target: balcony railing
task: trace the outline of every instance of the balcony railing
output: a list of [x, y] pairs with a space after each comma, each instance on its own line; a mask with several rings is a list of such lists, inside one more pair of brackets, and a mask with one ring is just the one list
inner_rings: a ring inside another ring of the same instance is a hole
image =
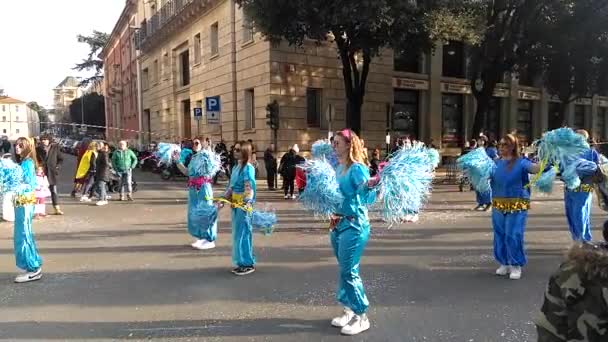
[[142, 21], [141, 28], [139, 36], [140, 46], [146, 44], [147, 40], [152, 37], [161, 30], [184, 10], [188, 5], [198, 0], [169, 0], [158, 12], [146, 20]]

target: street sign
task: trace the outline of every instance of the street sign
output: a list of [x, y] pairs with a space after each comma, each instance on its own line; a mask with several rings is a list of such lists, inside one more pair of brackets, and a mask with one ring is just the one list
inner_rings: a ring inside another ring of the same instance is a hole
[[203, 112], [202, 108], [194, 108], [194, 117], [196, 120], [200, 120], [202, 117]]
[[220, 96], [215, 96], [211, 97], [206, 97], [205, 101], [206, 105], [206, 114], [207, 124], [220, 124], [221, 107], [221, 103]]

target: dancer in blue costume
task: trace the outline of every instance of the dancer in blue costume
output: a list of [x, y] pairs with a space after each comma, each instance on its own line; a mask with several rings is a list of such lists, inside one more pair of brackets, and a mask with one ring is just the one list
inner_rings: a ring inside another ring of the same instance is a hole
[[[574, 241], [592, 241], [591, 226], [591, 210], [593, 199], [592, 193], [593, 189], [590, 178], [591, 174], [587, 175], [581, 175], [581, 185], [573, 190], [565, 188], [564, 200], [567, 219], [572, 237]], [[590, 148], [581, 155], [580, 158], [599, 164], [599, 154], [594, 150]], [[584, 130], [577, 130], [576, 132], [584, 137], [587, 141], [589, 137], [588, 132]], [[563, 167], [561, 171], [563, 172]]]
[[[474, 210], [481, 210], [486, 211], [490, 209], [492, 205], [492, 191], [480, 192], [476, 190], [476, 197], [477, 207], [474, 208]], [[495, 160], [498, 158], [498, 154], [497, 149], [494, 143], [485, 148], [486, 153], [491, 159]]]
[[256, 189], [255, 170], [253, 166], [250, 162], [250, 158], [252, 153], [252, 145], [248, 142], [236, 143], [234, 150], [234, 156], [238, 163], [232, 170], [230, 182], [224, 196], [228, 200], [240, 206], [245, 205], [248, 210], [246, 211], [240, 208], [232, 207], [233, 262], [236, 267], [231, 271], [236, 275], [242, 276], [255, 272], [255, 264], [256, 262], [253, 250], [253, 240], [251, 218], [249, 214], [252, 210], [256, 199]]
[[26, 272], [15, 277], [15, 283], [22, 283], [34, 281], [41, 279], [42, 273], [42, 260], [38, 253], [32, 227], [34, 208], [36, 201], [34, 193], [36, 186], [36, 157], [34, 144], [32, 140], [27, 138], [21, 137], [16, 142], [15, 151], [22, 169], [22, 183], [18, 189], [15, 201], [14, 242], [14, 251], [17, 267]]
[[332, 216], [331, 225], [331, 243], [339, 265], [339, 283], [337, 295], [338, 300], [345, 308], [342, 315], [333, 319], [331, 325], [342, 328], [341, 333], [347, 335], [356, 335], [370, 328], [370, 323], [366, 314], [369, 304], [359, 273], [360, 260], [370, 236], [370, 226], [366, 204], [372, 203], [374, 194], [368, 190], [377, 183], [377, 177], [370, 178], [367, 162], [364, 158], [363, 147], [360, 140], [355, 133], [350, 130], [346, 129], [337, 133], [334, 142], [334, 147], [340, 162], [336, 175], [341, 192], [344, 196], [344, 200], [337, 213]]
[[494, 234], [494, 251], [495, 259], [500, 263], [500, 267], [496, 270], [496, 274], [502, 276], [509, 274], [511, 280], [521, 279], [522, 267], [526, 265], [527, 260], [524, 248], [524, 236], [530, 201], [529, 174], [537, 174], [540, 170], [540, 166], [521, 156], [520, 155], [520, 146], [518, 138], [512, 134], [508, 134], [500, 141], [500, 159], [496, 161], [496, 168], [491, 177], [491, 186], [493, 195], [492, 206], [493, 204], [492, 219]]
[[195, 224], [191, 217], [193, 209], [201, 204], [214, 205], [212, 200], [213, 196], [213, 191], [212, 184], [214, 175], [206, 174], [207, 175], [199, 174], [194, 166], [200, 162], [192, 162], [194, 158], [208, 158], [202, 150], [207, 148], [206, 144], [209, 144], [205, 140], [198, 138], [194, 138], [191, 153], [181, 153], [178, 165], [181, 172], [188, 176], [188, 220], [187, 224], [190, 235], [197, 239], [191, 245], [192, 247], [199, 250], [215, 249], [215, 243], [217, 236], [217, 219], [210, 226], [200, 226]]

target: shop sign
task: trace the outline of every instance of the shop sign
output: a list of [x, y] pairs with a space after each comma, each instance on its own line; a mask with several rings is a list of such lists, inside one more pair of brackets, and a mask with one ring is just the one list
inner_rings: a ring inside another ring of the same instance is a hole
[[393, 78], [393, 86], [396, 88], [402, 89], [423, 90], [428, 90], [429, 88], [429, 82], [425, 80], [414, 79], [406, 78]]
[[442, 83], [442, 92], [446, 93], [465, 94], [471, 94], [471, 89], [470, 85], [466, 84], [450, 83]]

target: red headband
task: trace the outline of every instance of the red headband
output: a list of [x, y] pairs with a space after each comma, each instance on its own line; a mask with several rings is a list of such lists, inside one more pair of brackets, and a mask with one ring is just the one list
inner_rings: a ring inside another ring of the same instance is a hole
[[343, 136], [348, 140], [350, 141], [352, 138], [351, 130], [349, 129], [344, 129], [339, 132], [339, 133]]

